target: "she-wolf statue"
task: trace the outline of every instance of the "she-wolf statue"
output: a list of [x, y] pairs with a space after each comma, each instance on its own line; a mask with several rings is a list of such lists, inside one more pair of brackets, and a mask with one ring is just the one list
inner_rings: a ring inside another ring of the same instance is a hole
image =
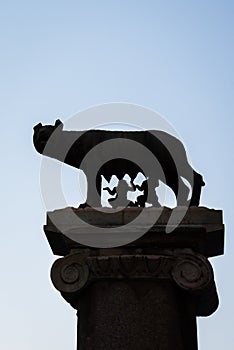
[[[177, 205], [186, 206], [198, 206], [200, 201], [201, 187], [205, 185], [202, 176], [193, 169], [188, 162], [185, 149], [180, 140], [173, 136], [165, 132], [157, 130], [135, 131], [117, 131], [101, 130], [71, 131], [63, 130], [63, 124], [60, 120], [56, 120], [55, 125], [47, 125], [37, 124], [34, 128], [33, 142], [36, 149], [42, 155], [53, 158], [84, 171], [87, 178], [88, 189], [86, 202], [82, 206], [101, 207], [101, 194], [102, 174], [108, 182], [114, 174], [121, 180], [126, 173], [133, 180], [140, 171], [147, 179], [148, 188], [147, 193], [151, 193], [152, 204], [154, 205], [153, 193], [160, 180], [170, 187], [173, 191], [177, 200]], [[121, 157], [115, 156], [126, 140], [134, 155], [134, 146], [139, 144], [148, 150], [158, 163], [162, 171], [156, 172], [149, 161], [145, 169], [141, 164], [141, 158], [139, 163], [122, 155]], [[190, 189], [183, 179], [187, 180], [191, 188], [191, 198], [188, 199]], [[89, 158], [88, 154], [94, 149], [98, 149]], [[107, 142], [105, 147], [105, 141], [113, 141], [113, 147]], [[106, 158], [106, 154], [111, 155], [113, 151], [113, 158]], [[155, 198], [155, 203], [158, 203], [157, 198]], [[96, 147], [104, 144], [101, 148]], [[141, 201], [142, 206], [145, 204]]]

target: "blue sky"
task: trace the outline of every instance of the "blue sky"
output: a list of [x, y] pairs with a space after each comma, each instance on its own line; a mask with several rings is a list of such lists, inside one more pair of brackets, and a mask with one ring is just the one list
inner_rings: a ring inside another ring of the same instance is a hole
[[2, 278], [1, 299], [1, 331], [0, 348], [6, 350], [75, 349], [76, 315], [70, 306], [66, 304], [51, 284], [49, 276], [50, 267], [55, 258], [51, 252], [42, 230], [45, 219], [45, 209], [41, 200], [39, 179], [41, 158], [32, 147], [32, 127], [40, 121], [47, 124], [53, 123], [58, 117], [64, 120], [78, 111], [97, 104], [112, 102], [126, 102], [139, 104], [154, 109], [167, 118], [184, 140], [194, 167], [204, 175], [206, 183], [202, 196], [202, 206], [223, 209], [226, 228], [226, 247], [224, 256], [211, 259], [213, 264], [220, 298], [220, 309], [210, 317], [198, 321], [200, 350], [218, 350], [225, 345], [225, 350], [233, 349], [233, 287], [232, 275], [234, 239], [231, 225], [233, 198], [232, 182], [234, 177], [233, 155], [234, 71], [233, 67], [234, 57], [234, 3], [230, 1], [150, 1], [114, 0], [104, 1], [5, 1], [0, 6], [0, 37], [1, 53], [0, 60], [1, 134], [2, 146], [1, 150], [2, 168], [1, 175], [2, 195], [1, 274]]

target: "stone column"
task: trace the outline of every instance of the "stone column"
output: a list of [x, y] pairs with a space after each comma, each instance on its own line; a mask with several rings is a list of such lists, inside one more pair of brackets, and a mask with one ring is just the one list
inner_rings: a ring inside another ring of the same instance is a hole
[[[197, 339], [196, 316], [207, 316], [213, 313], [218, 307], [218, 300], [212, 268], [207, 257], [223, 254], [223, 229], [221, 212], [202, 208], [191, 208], [184, 219], [175, 231], [169, 234], [165, 234], [165, 219], [168, 213], [166, 208], [162, 215], [161, 220], [139, 239], [125, 246], [105, 249], [85, 247], [69, 239], [55, 228], [48, 212], [48, 220], [45, 231], [53, 252], [65, 256], [55, 261], [52, 267], [51, 274], [52, 282], [62, 295], [78, 312], [78, 350], [85, 350], [143, 350], [197, 350]], [[69, 226], [65, 212], [60, 210], [55, 213]], [[128, 216], [136, 212], [137, 208], [127, 208]]]

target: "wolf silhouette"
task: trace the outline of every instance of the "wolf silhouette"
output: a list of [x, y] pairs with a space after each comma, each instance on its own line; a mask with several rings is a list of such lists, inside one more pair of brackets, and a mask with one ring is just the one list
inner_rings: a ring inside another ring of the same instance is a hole
[[[122, 179], [126, 173], [133, 180], [140, 171], [147, 178], [148, 192], [152, 193], [160, 180], [170, 187], [175, 194], [177, 201], [177, 205], [181, 205], [198, 206], [200, 201], [201, 189], [205, 184], [201, 174], [197, 173], [191, 166], [188, 161], [185, 149], [181, 141], [175, 137], [165, 132], [158, 130], [134, 131], [117, 131], [101, 130], [71, 131], [63, 130], [63, 124], [58, 118], [54, 125], [47, 125], [37, 124], [34, 128], [33, 142], [36, 150], [41, 154], [58, 160], [83, 171], [87, 177], [88, 188], [87, 195], [87, 201], [82, 206], [88, 205], [93, 207], [97, 207], [101, 205], [101, 183], [103, 175], [108, 182], [113, 174]], [[139, 163], [131, 159], [125, 158], [124, 154], [120, 157], [115, 156], [118, 148], [123, 150], [126, 144], [126, 154], [129, 155], [129, 148], [131, 148], [131, 152], [137, 156], [137, 149], [134, 148], [138, 143], [148, 150], [156, 160], [159, 166], [162, 171], [156, 171], [151, 164], [151, 159], [143, 159], [147, 167], [141, 166], [142, 161], [139, 157]], [[188, 182], [191, 188], [191, 199], [187, 200], [190, 190], [183, 180], [183, 178]], [[113, 159], [106, 160], [106, 153], [110, 156], [113, 152]], [[89, 152], [93, 152], [92, 156], [88, 157]], [[152, 205], [154, 201], [151, 194]], [[157, 198], [155, 198], [155, 203], [158, 203]], [[97, 147], [103, 144], [101, 149]], [[113, 141], [105, 144], [106, 140], [107, 141]]]

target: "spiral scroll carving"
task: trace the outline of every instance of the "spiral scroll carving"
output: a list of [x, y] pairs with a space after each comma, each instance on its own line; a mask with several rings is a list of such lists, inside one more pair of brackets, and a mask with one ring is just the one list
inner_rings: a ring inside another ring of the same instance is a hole
[[210, 284], [213, 280], [213, 273], [212, 268], [208, 260], [199, 254], [194, 254], [192, 255], [188, 255], [183, 258], [179, 259], [177, 263], [174, 266], [172, 272], [172, 276], [177, 285], [181, 288], [187, 291], [194, 292], [204, 291]]
[[89, 270], [87, 265], [83, 262], [76, 261], [77, 257], [74, 255], [57, 260], [53, 265], [51, 271], [51, 278], [54, 285], [56, 289], [57, 289], [61, 292], [72, 293], [76, 292], [80, 290], [84, 287], [88, 280], [89, 276]]
[[179, 288], [187, 292], [199, 295], [207, 290], [214, 281], [213, 273], [211, 265], [205, 257], [197, 253], [191, 251], [187, 253], [180, 250], [169, 254], [147, 255], [129, 255], [91, 256], [87, 256], [80, 260], [79, 254], [73, 254], [57, 260], [53, 265], [51, 271], [51, 276], [54, 286], [62, 293], [72, 293], [79, 292], [84, 286], [93, 281], [98, 280], [142, 279], [148, 279], [152, 280], [159, 279], [167, 279], [175, 282]]

